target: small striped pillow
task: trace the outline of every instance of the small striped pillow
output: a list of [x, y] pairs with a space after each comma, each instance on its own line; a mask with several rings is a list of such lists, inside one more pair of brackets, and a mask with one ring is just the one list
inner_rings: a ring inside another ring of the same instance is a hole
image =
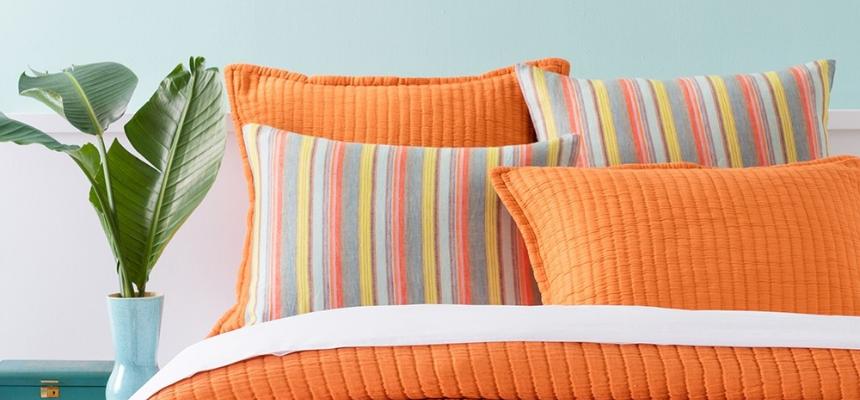
[[821, 158], [828, 155], [827, 112], [835, 62], [831, 60], [819, 60], [780, 71], [726, 76], [698, 76], [671, 80], [621, 79], [605, 81], [573, 78], [526, 65], [518, 65], [518, 78], [530, 111], [538, 138], [545, 141], [563, 132], [573, 132], [582, 136], [578, 166], [604, 166], [628, 163], [694, 162], [708, 166], [729, 167], [761, 166]]
[[250, 284], [243, 310], [246, 325], [301, 313], [349, 306], [424, 303], [502, 304], [539, 304], [539, 296], [524, 245], [510, 214], [504, 209], [490, 182], [488, 172], [498, 166], [570, 166], [575, 162], [578, 139], [574, 134], [535, 144], [484, 148], [431, 148], [351, 143], [301, 135], [249, 123], [243, 130], [256, 196], [250, 266]]

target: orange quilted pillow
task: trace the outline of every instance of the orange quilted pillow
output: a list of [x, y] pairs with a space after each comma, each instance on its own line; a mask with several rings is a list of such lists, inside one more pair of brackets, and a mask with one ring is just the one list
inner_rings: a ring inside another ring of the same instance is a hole
[[[312, 76], [260, 66], [239, 64], [225, 68], [226, 83], [245, 172], [249, 185], [250, 208], [244, 254], [237, 284], [237, 304], [228, 311], [215, 326], [212, 335], [242, 327], [244, 305], [248, 303], [248, 256], [251, 244], [251, 224], [254, 213], [254, 191], [247, 154], [241, 134], [243, 125], [250, 123], [272, 126], [278, 129], [337, 140], [381, 144], [444, 147], [493, 147], [534, 142], [535, 135], [513, 66], [474, 76], [429, 78]], [[528, 63], [535, 66], [566, 75], [569, 71], [569, 63], [563, 59], [549, 58]]]
[[523, 233], [544, 304], [620, 304], [695, 309], [756, 310], [860, 316], [860, 158], [836, 157], [815, 162], [742, 169], [700, 169], [666, 164], [661, 167], [612, 169], [590, 168], [498, 168], [493, 171], [493, 184]]
[[[343, 141], [397, 145], [444, 147], [492, 147], [535, 142], [535, 135], [527, 107], [519, 86], [513, 66], [492, 71], [476, 76], [424, 78], [327, 76], [308, 76], [298, 73], [254, 65], [239, 64], [226, 66], [225, 75], [235, 126], [237, 133], [247, 123], [266, 125], [282, 130]], [[529, 62], [534, 66], [568, 75], [569, 63], [563, 59], [550, 58]]]

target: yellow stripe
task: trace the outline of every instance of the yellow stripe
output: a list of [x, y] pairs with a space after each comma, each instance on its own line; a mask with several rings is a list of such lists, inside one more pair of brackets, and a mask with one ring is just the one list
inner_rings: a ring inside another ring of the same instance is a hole
[[822, 84], [822, 126], [825, 140], [824, 149], [829, 148], [829, 134], [828, 125], [829, 109], [830, 87], [830, 66], [827, 60], [818, 60], [817, 63], [819, 65]]
[[257, 322], [257, 316], [255, 313], [257, 290], [259, 266], [258, 264], [259, 250], [260, 212], [261, 202], [261, 195], [259, 179], [259, 160], [257, 146], [257, 137], [260, 126], [255, 124], [250, 127], [252, 133], [246, 136], [246, 150], [253, 179], [255, 195], [255, 199], [252, 234], [252, 247], [250, 257], [250, 277], [248, 297], [248, 302], [245, 312], [245, 317], [248, 324], [253, 324]]
[[359, 244], [359, 267], [360, 295], [361, 305], [374, 305], [373, 297], [372, 240], [373, 231], [371, 227], [373, 183], [373, 165], [376, 145], [368, 144], [362, 147], [359, 176], [360, 181], [359, 194], [359, 224], [358, 228]]
[[551, 96], [549, 95], [544, 71], [538, 68], [532, 68], [535, 88], [546, 128], [546, 138], [540, 138], [543, 140], [550, 140], [558, 137], [558, 134], [552, 110], [552, 105]]
[[612, 111], [607, 89], [604, 82], [599, 80], [593, 80], [592, 82], [597, 102], [598, 112], [604, 138], [604, 142], [608, 165], [616, 165], [621, 164], [621, 161], [613, 119]]
[[297, 313], [311, 312], [310, 301], [309, 265], [308, 259], [310, 228], [307, 216], [310, 214], [310, 174], [312, 153], [314, 142], [313, 137], [302, 137], [298, 163], [296, 202], [296, 213], [297, 217], [296, 228], [296, 249], [295, 262]]
[[827, 60], [818, 60], [817, 62], [820, 68], [821, 74], [823, 96], [822, 100], [823, 122], [826, 129], [828, 120], [830, 91], [831, 84], [830, 81], [830, 66]]
[[779, 117], [781, 128], [782, 126], [783, 138], [785, 143], [786, 157], [786, 162], [793, 162], [797, 161], [797, 156], [796, 145], [794, 139], [794, 134], [791, 119], [790, 111], [783, 86], [777, 73], [775, 72], [767, 72], [765, 75], [772, 87]]
[[432, 304], [438, 303], [437, 287], [436, 242], [436, 184], [437, 150], [432, 148], [428, 148], [424, 150], [423, 165], [422, 211], [423, 262], [424, 290], [425, 303]]
[[556, 139], [553, 139], [546, 142], [547, 144], [547, 166], [557, 166], [560, 155], [560, 140]]
[[730, 100], [727, 88], [722, 77], [718, 76], [709, 76], [708, 78], [711, 82], [713, 86], [721, 116], [723, 128], [726, 137], [727, 145], [729, 151], [730, 165], [733, 167], [743, 167], [743, 163], [742, 154]]
[[662, 126], [669, 159], [670, 162], [678, 162], [683, 161], [682, 154], [673, 117], [672, 110], [667, 91], [663, 82], [655, 79], [650, 81], [654, 91]]
[[[484, 218], [485, 234], [486, 242], [485, 240], [488, 286], [488, 298], [489, 304], [501, 304], [502, 300], [501, 290], [499, 258], [498, 249], [498, 234], [496, 229], [498, 224], [498, 208], [497, 195], [491, 181], [487, 178], [485, 189], [485, 214]], [[499, 148], [488, 148], [486, 154], [486, 167], [488, 175], [491, 170], [499, 164]], [[551, 142], [558, 142], [554, 140]]]

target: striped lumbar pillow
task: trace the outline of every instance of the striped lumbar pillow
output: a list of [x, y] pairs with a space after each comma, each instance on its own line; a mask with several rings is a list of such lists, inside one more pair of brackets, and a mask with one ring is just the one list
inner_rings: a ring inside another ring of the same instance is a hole
[[535, 144], [485, 148], [431, 148], [350, 143], [296, 134], [250, 123], [243, 129], [256, 197], [248, 292], [241, 304], [246, 325], [306, 312], [349, 306], [424, 303], [502, 304], [537, 304], [539, 297], [522, 238], [491, 186], [487, 172], [498, 166], [523, 166], [574, 165], [578, 141], [574, 134]]
[[622, 164], [688, 161], [710, 166], [730, 167], [759, 166], [820, 158], [828, 154], [828, 139], [826, 125], [829, 96], [835, 65], [833, 60], [820, 60], [780, 71], [726, 76], [700, 76], [670, 80], [622, 79], [607, 81], [572, 78], [525, 65], [518, 66], [518, 77], [539, 139], [546, 140], [566, 131], [580, 134], [582, 139], [578, 165], [601, 166]]

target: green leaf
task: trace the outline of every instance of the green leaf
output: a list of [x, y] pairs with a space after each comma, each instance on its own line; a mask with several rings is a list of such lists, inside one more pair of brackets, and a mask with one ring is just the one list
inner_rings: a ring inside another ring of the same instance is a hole
[[98, 151], [94, 145], [88, 143], [81, 147], [75, 151], [69, 153], [71, 157], [79, 166], [85, 174], [90, 182], [94, 184], [96, 180], [100, 175], [101, 162]]
[[163, 80], [157, 91], [126, 125], [125, 130], [131, 145], [145, 160], [140, 159], [115, 142], [108, 152], [108, 163], [113, 188], [122, 268], [139, 289], [144, 287], [150, 272], [169, 241], [202, 200], [214, 183], [223, 156], [226, 138], [223, 103], [223, 89], [219, 73], [216, 68], [205, 69], [203, 58], [192, 58], [188, 70], [179, 65]]
[[22, 145], [37, 144], [42, 145], [51, 150], [62, 152], [68, 152], [75, 151], [79, 147], [74, 145], [68, 145], [60, 143], [47, 134], [29, 125], [11, 119], [2, 113], [0, 113], [0, 142], [11, 142]]
[[121, 64], [109, 62], [104, 62], [70, 67], [58, 73], [42, 73], [33, 71], [30, 76], [25, 72], [19, 79], [19, 94], [31, 97], [45, 104], [62, 116], [83, 133], [101, 134], [114, 122], [122, 116], [133, 93], [138, 81], [133, 72]]

